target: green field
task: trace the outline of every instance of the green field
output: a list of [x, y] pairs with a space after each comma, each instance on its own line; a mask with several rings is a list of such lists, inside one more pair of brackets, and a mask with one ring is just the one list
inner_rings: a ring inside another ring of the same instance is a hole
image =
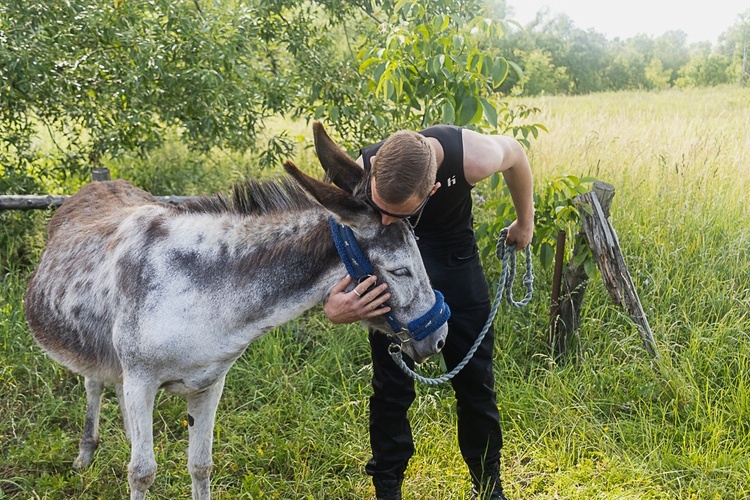
[[[540, 98], [529, 102], [544, 109], [535, 119], [550, 130], [532, 142], [530, 156], [537, 186], [561, 174], [596, 177], [616, 186], [611, 219], [664, 361], [658, 365], [650, 360], [628, 315], [611, 301], [598, 276], [592, 279], [583, 305], [581, 327], [570, 362], [555, 364], [547, 340], [551, 272], [537, 266], [536, 297], [524, 311], [501, 307], [497, 324], [497, 389], [505, 440], [502, 476], [510, 499], [738, 499], [750, 497], [750, 118], [750, 90], [728, 87], [700, 90]], [[212, 486], [213, 498], [352, 499], [373, 498], [373, 489], [363, 467], [369, 456], [367, 409], [371, 369], [365, 331], [358, 325], [334, 326], [316, 309], [253, 343], [230, 372], [216, 421]], [[106, 393], [102, 413], [102, 442], [91, 467], [80, 474], [72, 471], [85, 414], [83, 381], [50, 360], [33, 343], [23, 318], [22, 297], [30, 267], [7, 256], [28, 255], [23, 249], [32, 244], [31, 263], [41, 247], [41, 224], [34, 230], [14, 234], [4, 227], [0, 306], [0, 498], [45, 499], [109, 499], [126, 497], [129, 453], [114, 392]], [[468, 499], [469, 481], [456, 444], [454, 403], [449, 386], [421, 387], [411, 413], [417, 449], [405, 479], [405, 499]], [[190, 498], [190, 479], [186, 467], [187, 429], [185, 403], [163, 392], [158, 396], [154, 424], [158, 473], [148, 498]], [[190, 176], [220, 183], [215, 172], [189, 171]], [[112, 170], [125, 177], [132, 165], [123, 163]], [[484, 184], [478, 191], [489, 201], [495, 194]], [[223, 175], [229, 182], [243, 173], [227, 169]], [[312, 168], [309, 150], [297, 160]], [[429, 375], [441, 372], [435, 362], [424, 368]], [[175, 176], [181, 171], [160, 167]]]

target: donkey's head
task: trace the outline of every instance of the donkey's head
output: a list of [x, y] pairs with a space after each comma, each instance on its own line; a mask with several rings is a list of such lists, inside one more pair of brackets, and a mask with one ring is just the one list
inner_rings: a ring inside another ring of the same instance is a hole
[[[379, 280], [387, 282], [391, 296], [388, 302], [391, 313], [363, 321], [368, 326], [393, 335], [401, 340], [401, 350], [417, 362], [421, 362], [442, 349], [447, 333], [448, 308], [442, 303], [442, 295], [433, 291], [411, 229], [406, 221], [383, 226], [379, 214], [363, 201], [365, 173], [350, 157], [333, 143], [317, 121], [314, 126], [316, 149], [320, 161], [333, 185], [307, 176], [290, 163], [285, 164], [286, 171], [298, 181], [305, 190], [332, 214], [331, 228], [338, 247], [355, 247], [356, 260], [364, 260], [371, 268], [368, 272], [377, 276]], [[342, 256], [349, 273], [353, 274], [352, 267]], [[353, 275], [353, 287], [358, 276]], [[355, 268], [362, 270], [358, 263]]]

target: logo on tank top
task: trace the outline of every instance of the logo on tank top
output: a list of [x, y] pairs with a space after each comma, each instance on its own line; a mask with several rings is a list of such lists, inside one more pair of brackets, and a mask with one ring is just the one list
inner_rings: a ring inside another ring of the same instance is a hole
[[446, 180], [447, 187], [449, 187], [456, 184], [456, 177], [455, 175], [450, 177]]

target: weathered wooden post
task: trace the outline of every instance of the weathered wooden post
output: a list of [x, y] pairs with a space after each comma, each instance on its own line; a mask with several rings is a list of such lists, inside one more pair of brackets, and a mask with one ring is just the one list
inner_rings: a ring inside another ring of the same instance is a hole
[[110, 173], [109, 169], [105, 168], [101, 168], [97, 167], [98, 168], [92, 168], [91, 175], [92, 173], [92, 181], [107, 181], [111, 180]]
[[[603, 278], [603, 282], [614, 302], [627, 310], [637, 327], [643, 343], [652, 358], [659, 359], [659, 355], [654, 338], [623, 257], [616, 233], [608, 220], [611, 204], [615, 191], [612, 185], [597, 180], [592, 191], [577, 197], [576, 202], [581, 208], [582, 234], [585, 238]], [[588, 277], [583, 266], [575, 264], [576, 256], [582, 249], [574, 247], [574, 253], [565, 275], [562, 298], [551, 325], [553, 336], [555, 357], [559, 358], [566, 353], [573, 335], [578, 328], [580, 308], [588, 282]]]
[[562, 271], [565, 248], [566, 232], [560, 229], [557, 236], [556, 249], [554, 265], [552, 289], [551, 293], [550, 314], [550, 343], [555, 346], [555, 354], [557, 358], [557, 340], [559, 336], [558, 329], [558, 322], [560, 319], [558, 312], [560, 304], [560, 297], [562, 277]]

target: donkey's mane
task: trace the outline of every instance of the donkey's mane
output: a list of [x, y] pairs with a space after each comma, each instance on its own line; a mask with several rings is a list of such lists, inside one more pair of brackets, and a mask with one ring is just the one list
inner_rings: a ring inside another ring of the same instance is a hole
[[249, 180], [235, 184], [228, 197], [221, 194], [214, 196], [203, 196], [195, 199], [189, 200], [179, 207], [180, 210], [195, 213], [207, 213], [211, 214], [232, 213], [242, 215], [257, 215], [278, 212], [300, 211], [309, 209], [318, 205], [310, 199], [305, 192], [291, 177], [286, 176], [277, 179]]

